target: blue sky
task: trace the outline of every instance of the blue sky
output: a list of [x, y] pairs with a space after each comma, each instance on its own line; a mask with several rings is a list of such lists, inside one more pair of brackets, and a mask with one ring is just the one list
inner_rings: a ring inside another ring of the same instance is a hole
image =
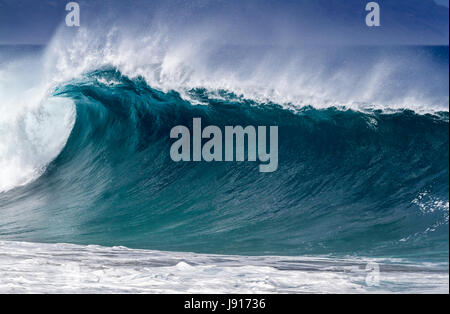
[[449, 7], [449, 0], [435, 0], [435, 2], [441, 5], [445, 5], [445, 6]]
[[[229, 30], [223, 39], [236, 44], [244, 43], [297, 45], [311, 42], [323, 44], [329, 43], [380, 44], [448, 44], [448, 10], [436, 5], [432, 0], [378, 0], [382, 8], [382, 27], [375, 29], [368, 29], [364, 24], [366, 0], [208, 0], [79, 0], [82, 12], [82, 26], [86, 26], [90, 21], [101, 20], [108, 15], [108, 22], [104, 22], [105, 28], [119, 21], [122, 28], [134, 24], [145, 25], [158, 17], [168, 24], [184, 29], [198, 23], [199, 27], [207, 28], [220, 23]], [[0, 0], [0, 44], [45, 44], [51, 39], [54, 32], [63, 21], [66, 13], [64, 9], [68, 0]], [[433, 0], [448, 7], [449, 0]]]

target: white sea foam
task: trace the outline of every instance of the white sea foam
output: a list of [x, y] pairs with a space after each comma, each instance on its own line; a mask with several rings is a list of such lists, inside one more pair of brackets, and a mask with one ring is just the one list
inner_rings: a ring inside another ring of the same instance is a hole
[[22, 58], [3, 65], [0, 69], [0, 193], [7, 191], [17, 186], [25, 185], [39, 177], [46, 167], [60, 152], [64, 146], [72, 129], [75, 118], [74, 104], [69, 98], [51, 97], [48, 83], [45, 79], [45, 74], [40, 66], [39, 57], [35, 56], [31, 58]]
[[[0, 241], [0, 293], [382, 293], [386, 292], [401, 293], [449, 293], [448, 264], [409, 264], [400, 260], [395, 261], [358, 258], [337, 259], [326, 257], [255, 257], [193, 254], [187, 253], [135, 250], [119, 247], [80, 246], [65, 244], [41, 244]], [[374, 261], [380, 263], [380, 286], [366, 286], [366, 264]]]

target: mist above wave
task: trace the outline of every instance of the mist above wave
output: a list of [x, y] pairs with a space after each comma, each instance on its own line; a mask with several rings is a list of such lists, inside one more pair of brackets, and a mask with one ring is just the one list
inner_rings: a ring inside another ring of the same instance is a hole
[[186, 96], [186, 91], [193, 88], [205, 88], [211, 91], [228, 90], [238, 95], [261, 102], [272, 102], [298, 108], [309, 106], [320, 108], [343, 106], [354, 109], [376, 108], [383, 109], [397, 109], [408, 108], [419, 112], [448, 111], [448, 57], [448, 48], [399, 47], [341, 46], [314, 46], [298, 47], [259, 45], [231, 45], [221, 40], [217, 28], [179, 30], [158, 25], [141, 28], [111, 27], [100, 31], [94, 26], [83, 28], [71, 36], [62, 28], [49, 47], [47, 56], [49, 64], [54, 65], [53, 74], [63, 81], [106, 66], [113, 66], [130, 78], [143, 77], [151, 87], [164, 91], [175, 90]]

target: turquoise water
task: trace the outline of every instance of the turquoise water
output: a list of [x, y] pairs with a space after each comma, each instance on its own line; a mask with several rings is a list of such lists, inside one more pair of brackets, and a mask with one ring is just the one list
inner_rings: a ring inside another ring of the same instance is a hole
[[[182, 94], [174, 90], [164, 91], [150, 86], [142, 77], [130, 78], [109, 65], [83, 74], [56, 86], [51, 94], [72, 101], [76, 109], [73, 125], [66, 143], [35, 180], [0, 193], [0, 238], [4, 240], [90, 244], [172, 251], [250, 255], [316, 255], [394, 257], [444, 261], [448, 259], [448, 176], [449, 138], [448, 111], [429, 113], [417, 113], [410, 109], [382, 110], [375, 108], [362, 111], [331, 106], [322, 108], [304, 106], [294, 110], [283, 104], [253, 100], [225, 89], [212, 92], [206, 88], [189, 88]], [[259, 172], [257, 163], [248, 162], [236, 163], [207, 162], [175, 163], [170, 158], [170, 129], [177, 125], [191, 126], [194, 117], [201, 117], [203, 125], [279, 126], [279, 168], [275, 173], [264, 174]], [[448, 46], [421, 50], [444, 64], [443, 81], [448, 70]]]

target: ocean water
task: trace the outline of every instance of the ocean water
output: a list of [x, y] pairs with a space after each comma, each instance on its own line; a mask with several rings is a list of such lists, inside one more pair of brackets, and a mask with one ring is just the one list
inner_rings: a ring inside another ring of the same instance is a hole
[[[323, 51], [320, 47], [296, 49], [221, 47], [204, 53], [163, 51], [158, 42], [144, 51], [105, 41], [86, 42], [86, 34], [80, 33], [84, 43], [63, 48], [57, 39], [49, 46], [0, 46], [0, 274], [0, 292], [209, 292], [375, 292], [448, 292], [449, 192], [448, 47], [354, 47]], [[279, 127], [279, 169], [274, 173], [260, 174], [257, 163], [245, 162], [236, 163], [206, 162], [174, 163], [170, 158], [170, 129], [177, 125], [191, 125], [194, 117], [201, 117], [203, 125], [255, 125]], [[367, 263], [374, 261], [380, 264], [381, 284], [373, 288], [365, 283]], [[231, 68], [241, 69], [238, 74], [227, 71]]]

